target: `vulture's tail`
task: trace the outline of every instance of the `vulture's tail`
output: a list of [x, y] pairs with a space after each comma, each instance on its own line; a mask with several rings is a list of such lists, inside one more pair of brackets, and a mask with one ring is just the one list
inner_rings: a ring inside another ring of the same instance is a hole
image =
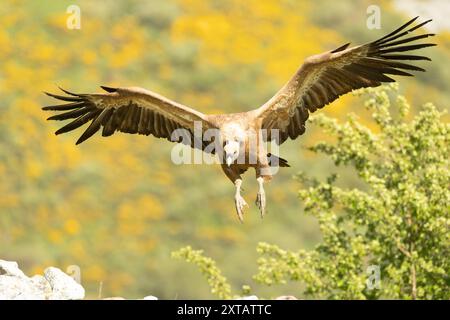
[[272, 153], [268, 153], [267, 156], [269, 161], [269, 165], [272, 166], [286, 167], [290, 167], [287, 160], [284, 159], [271, 154]]

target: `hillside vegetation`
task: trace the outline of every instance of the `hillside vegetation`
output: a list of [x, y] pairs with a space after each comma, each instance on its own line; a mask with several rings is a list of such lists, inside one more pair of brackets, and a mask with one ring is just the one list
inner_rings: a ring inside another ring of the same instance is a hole
[[[351, 40], [354, 45], [371, 40], [403, 23], [408, 18], [395, 12], [388, 1], [381, 1], [383, 12], [382, 30], [367, 30], [366, 25], [366, 9], [371, 1], [320, 1], [314, 2], [283, 0], [215, 1], [187, 0], [109, 1], [107, 5], [85, 0], [77, 2], [81, 9], [81, 30], [68, 30], [66, 9], [73, 1], [43, 1], [3, 0], [0, 9], [0, 175], [0, 258], [20, 262], [27, 274], [42, 273], [44, 267], [51, 265], [64, 269], [70, 265], [79, 265], [87, 297], [96, 298], [101, 284], [103, 296], [141, 297], [150, 294], [163, 298], [211, 298], [209, 288], [194, 268], [171, 258], [171, 252], [187, 245], [204, 250], [216, 260], [234, 287], [245, 285], [257, 269], [255, 248], [259, 242], [266, 242], [288, 250], [313, 249], [321, 240], [320, 226], [314, 217], [304, 215], [303, 202], [298, 200], [299, 182], [292, 177], [301, 170], [321, 179], [339, 170], [341, 187], [365, 188], [352, 168], [336, 168], [326, 156], [314, 154], [304, 147], [328, 138], [323, 129], [309, 125], [304, 136], [283, 146], [280, 151], [293, 167], [281, 171], [267, 188], [268, 213], [262, 222], [252, 201], [257, 189], [253, 171], [245, 176], [243, 196], [252, 204], [248, 210], [245, 224], [239, 224], [234, 211], [233, 186], [217, 166], [176, 166], [170, 160], [171, 143], [150, 137], [116, 134], [108, 139], [97, 136], [79, 146], [74, 145], [79, 132], [62, 136], [54, 136], [58, 124], [47, 122], [41, 107], [53, 102], [41, 92], [57, 90], [57, 85], [78, 92], [99, 91], [98, 86], [141, 86], [208, 113], [248, 110], [262, 104], [278, 90], [307, 56], [337, 47]], [[402, 92], [414, 107], [433, 100], [439, 110], [448, 105], [450, 76], [448, 66], [450, 62], [449, 32], [435, 37], [439, 46], [426, 51], [435, 61], [424, 65], [430, 71], [412, 79], [402, 79]], [[351, 111], [359, 115], [361, 123], [374, 130], [376, 126], [359, 98], [349, 95], [327, 107], [324, 114], [341, 119]], [[298, 283], [270, 287], [254, 282], [252, 288], [263, 295], [272, 296], [300, 292]], [[411, 116], [419, 111], [413, 107]]]

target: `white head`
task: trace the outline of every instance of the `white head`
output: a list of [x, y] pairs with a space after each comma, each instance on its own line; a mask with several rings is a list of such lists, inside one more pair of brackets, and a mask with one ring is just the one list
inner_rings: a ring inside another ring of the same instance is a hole
[[240, 143], [238, 141], [230, 140], [225, 142], [224, 148], [225, 158], [227, 165], [230, 166], [233, 162], [237, 160], [239, 156], [240, 147]]
[[238, 125], [233, 123], [227, 125], [221, 130], [222, 134], [223, 147], [225, 158], [226, 164], [229, 166], [238, 159], [241, 150], [242, 144], [245, 140], [245, 131]]

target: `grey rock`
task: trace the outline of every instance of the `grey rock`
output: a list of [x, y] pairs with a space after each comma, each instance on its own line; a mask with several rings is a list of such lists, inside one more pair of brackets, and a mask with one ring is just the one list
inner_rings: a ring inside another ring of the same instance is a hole
[[251, 296], [246, 296], [240, 297], [237, 299], [235, 300], [259, 300], [259, 298], [255, 295], [249, 295]]
[[26, 278], [26, 276], [18, 267], [18, 266], [17, 262], [12, 261], [0, 260], [0, 275], [12, 276], [22, 278]]
[[83, 287], [79, 284], [71, 277], [66, 274], [59, 269], [54, 267], [48, 267], [44, 272], [44, 276], [50, 285], [52, 289], [49, 299], [54, 300], [70, 300], [83, 299], [85, 295], [85, 291]]
[[84, 288], [73, 279], [59, 269], [51, 267], [45, 270], [45, 276], [37, 275], [28, 278], [19, 268], [16, 262], [0, 260], [0, 300], [35, 300], [58, 299], [83, 299], [85, 293]]
[[40, 300], [45, 299], [45, 293], [39, 290], [35, 286], [31, 285], [29, 279], [11, 276], [1, 275], [0, 278], [0, 300]]
[[283, 296], [280, 296], [275, 299], [276, 300], [299, 300], [294, 296], [287, 295]]

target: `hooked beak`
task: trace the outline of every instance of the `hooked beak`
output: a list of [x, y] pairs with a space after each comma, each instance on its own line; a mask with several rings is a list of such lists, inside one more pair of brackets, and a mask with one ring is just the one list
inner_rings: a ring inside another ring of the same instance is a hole
[[226, 162], [228, 166], [229, 168], [233, 162], [233, 158], [231, 156], [227, 156], [226, 158]]

